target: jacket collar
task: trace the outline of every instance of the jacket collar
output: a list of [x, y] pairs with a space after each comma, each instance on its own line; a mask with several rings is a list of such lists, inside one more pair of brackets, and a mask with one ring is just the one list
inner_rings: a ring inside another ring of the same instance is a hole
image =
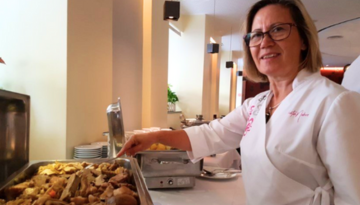
[[311, 72], [304, 69], [303, 69], [299, 71], [292, 84], [293, 91], [296, 87], [297, 87], [302, 84], [308, 80], [312, 78], [320, 75], [320, 72], [311, 73]]

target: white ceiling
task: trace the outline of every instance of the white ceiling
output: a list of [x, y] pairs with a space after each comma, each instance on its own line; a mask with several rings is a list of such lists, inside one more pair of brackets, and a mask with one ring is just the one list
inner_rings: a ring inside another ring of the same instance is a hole
[[[330, 27], [329, 26], [360, 17], [360, 0], [302, 0], [307, 9], [314, 21], [319, 33], [320, 49], [323, 54], [323, 59], [324, 65], [335, 66], [343, 66], [352, 62], [356, 57], [360, 55], [360, 19], [351, 21]], [[214, 17], [214, 2], [215, 4], [215, 29], [216, 35], [223, 36], [223, 40], [222, 49], [230, 50], [230, 42], [229, 37], [232, 29], [232, 37], [231, 50], [241, 51], [242, 43], [240, 29], [248, 10], [257, 0], [180, 0], [182, 15], [197, 15], [206, 14]], [[340, 35], [344, 38], [336, 39], [328, 39], [328, 36]], [[319, 31], [327, 27], [327, 30]]]

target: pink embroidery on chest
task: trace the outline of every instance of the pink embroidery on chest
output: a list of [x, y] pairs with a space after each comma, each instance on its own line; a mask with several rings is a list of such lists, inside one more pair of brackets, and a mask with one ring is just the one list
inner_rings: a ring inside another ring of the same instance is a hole
[[247, 136], [246, 135], [250, 130], [252, 126], [252, 124], [254, 120], [254, 119], [252, 115], [253, 110], [255, 107], [254, 105], [250, 107], [250, 111], [249, 114], [250, 118], [248, 119], [247, 123], [243, 136]]
[[250, 118], [247, 122], [247, 124], [244, 132], [243, 137], [245, 137], [247, 133], [251, 130], [252, 124], [254, 120], [254, 118]]
[[255, 106], [254, 105], [250, 107], [249, 117], [250, 116], [251, 116], [254, 108]]
[[293, 110], [293, 112], [292, 110], [289, 114], [291, 118], [292, 117], [297, 118], [297, 122], [299, 122], [300, 118], [304, 117], [308, 117], [309, 115], [309, 114], [302, 110], [300, 111]]
[[249, 115], [249, 119], [247, 120], [246, 127], [243, 134], [243, 137], [245, 137], [250, 130], [251, 130], [253, 122], [254, 122], [256, 117], [258, 114], [261, 107], [263, 103], [266, 99], [266, 94], [259, 99], [257, 104], [251, 106], [250, 108]]

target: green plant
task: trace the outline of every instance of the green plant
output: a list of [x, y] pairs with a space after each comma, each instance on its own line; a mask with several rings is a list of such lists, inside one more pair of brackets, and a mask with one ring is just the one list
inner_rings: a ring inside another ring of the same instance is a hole
[[170, 85], [168, 85], [168, 102], [173, 103], [178, 102], [176, 101], [180, 101], [179, 100], [175, 92], [172, 91], [170, 87], [172, 86]]

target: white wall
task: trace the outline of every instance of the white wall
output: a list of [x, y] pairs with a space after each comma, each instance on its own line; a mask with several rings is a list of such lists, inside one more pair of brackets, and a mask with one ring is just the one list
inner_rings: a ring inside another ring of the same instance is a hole
[[204, 69], [204, 59], [205, 25], [205, 15], [192, 16], [182, 15], [180, 19], [183, 31], [180, 41], [176, 42], [171, 40], [170, 46], [169, 57], [170, 61], [168, 79], [169, 84], [173, 85], [172, 90], [178, 95], [179, 99], [178, 105], [182, 111], [186, 118], [195, 118], [196, 114], [202, 114], [202, 105]]
[[154, 1], [148, 0], [144, 0], [143, 27], [143, 74], [142, 81], [143, 79], [142, 111], [142, 127], [149, 127], [153, 126], [160, 127], [167, 127], [167, 87], [168, 65], [168, 35], [169, 23], [163, 20], [163, 5], [166, 0], [160, 0]]
[[142, 51], [143, 41], [142, 37], [143, 27], [143, 1], [114, 0], [113, 25], [113, 92], [112, 101], [116, 103], [117, 97], [121, 97], [121, 103], [123, 111], [124, 125], [125, 130], [131, 130], [140, 129], [142, 126], [142, 79]]
[[[238, 78], [236, 74], [238, 67], [236, 63], [234, 63], [234, 67], [231, 69], [231, 81], [230, 98], [230, 105], [229, 112], [235, 109], [236, 107], [236, 96], [238, 91], [237, 90], [238, 86], [237, 82]], [[236, 62], [233, 57], [232, 61], [235, 62]]]
[[4, 89], [26, 94], [31, 96], [30, 125], [30, 160], [59, 159], [72, 158], [74, 146], [100, 140], [104, 140], [101, 133], [107, 129], [106, 110], [107, 105], [111, 103], [112, 85], [112, 0], [83, 0], [71, 1], [55, 0], [51, 1], [43, 0], [23, 1], [10, 0], [1, 2], [0, 15], [0, 54], [7, 64], [4, 69], [0, 69], [0, 81]]
[[66, 128], [66, 107], [67, 45], [67, 1], [59, 0], [34, 0], [30, 1], [16, 0], [2, 0], [0, 8], [0, 55], [6, 63], [6, 66], [0, 65], [0, 85], [3, 89], [15, 92], [31, 95], [30, 126], [30, 159], [61, 159], [65, 158]]
[[101, 133], [108, 130], [108, 125], [106, 111], [107, 106], [112, 102], [112, 13], [113, 9], [112, 0], [77, 0], [75, 1], [69, 1], [68, 10], [68, 51], [67, 100], [67, 139], [66, 143], [67, 153], [67, 158], [71, 158], [74, 146], [99, 141], [104, 141], [108, 140]]
[[221, 38], [217, 37], [214, 33], [214, 19], [206, 15], [205, 22], [205, 30], [204, 49], [203, 53], [204, 53], [203, 84], [202, 112], [204, 119], [208, 120], [212, 119], [214, 114], [218, 114], [219, 96], [219, 78], [220, 70], [221, 46], [219, 46], [219, 53], [212, 53], [214, 54], [207, 53], [207, 44], [210, 43], [210, 37], [216, 41], [220, 45]]
[[[235, 107], [241, 106], [242, 104], [243, 98], [242, 100], [243, 84], [243, 77], [241, 76], [237, 76], [237, 80], [236, 82], [237, 86], [236, 90], [236, 94], [235, 103], [236, 101]], [[237, 63], [238, 71], [243, 71], [243, 58], [241, 57], [237, 59]]]
[[207, 44], [210, 43], [210, 37], [214, 38], [220, 44], [220, 38], [213, 35], [213, 21], [209, 16], [203, 15], [199, 15], [197, 16], [182, 16], [178, 22], [173, 25], [177, 26], [182, 32], [181, 37], [175, 34], [170, 31], [169, 61], [169, 84], [173, 85], [172, 90], [175, 91], [179, 98], [179, 102], [177, 104], [187, 118], [193, 118], [198, 114], [202, 114], [205, 119], [212, 119], [213, 114], [218, 114], [219, 104], [219, 96], [220, 54], [208, 54], [206, 50]]
[[[182, 36], [180, 36], [176, 33], [173, 30], [169, 29], [169, 49], [168, 70], [168, 82], [171, 86], [171, 90], [175, 92], [179, 98], [179, 94], [176, 89], [180, 86], [179, 83], [181, 80], [177, 75], [182, 68], [181, 64], [184, 59], [180, 56], [182, 56], [180, 48], [182, 44]], [[181, 111], [181, 107], [179, 106], [179, 102], [177, 102], [176, 105], [176, 111]], [[182, 101], [182, 98], [178, 100]]]
[[219, 115], [227, 115], [230, 111], [230, 100], [231, 80], [231, 73], [232, 69], [226, 68], [226, 61], [230, 61], [232, 58], [232, 52], [223, 50], [221, 54], [220, 73], [219, 94]]

